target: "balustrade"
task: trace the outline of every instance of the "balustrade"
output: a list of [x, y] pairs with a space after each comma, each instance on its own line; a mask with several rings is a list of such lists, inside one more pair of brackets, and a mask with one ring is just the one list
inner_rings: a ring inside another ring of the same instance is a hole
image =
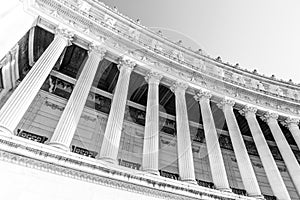
[[78, 154], [93, 158], [97, 158], [96, 157], [98, 153], [94, 151], [91, 151], [87, 149], [73, 145], [72, 144], [72, 149], [71, 151]]
[[16, 135], [20, 137], [34, 141], [40, 143], [46, 143], [44, 142], [48, 140], [48, 138], [47, 137], [38, 135], [24, 130], [18, 129], [17, 133]]

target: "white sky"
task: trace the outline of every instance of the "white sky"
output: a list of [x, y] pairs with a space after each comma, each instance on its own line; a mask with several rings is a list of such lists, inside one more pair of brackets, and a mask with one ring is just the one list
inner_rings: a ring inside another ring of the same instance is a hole
[[187, 0], [183, 1], [179, 0], [153, 0], [149, 1], [143, 0], [101, 0], [107, 5], [112, 7], [116, 5], [119, 11], [133, 19], [141, 18], [141, 23], [149, 28], [154, 27], [159, 27], [163, 31], [164, 35], [171, 34], [174, 41], [181, 39], [186, 46], [196, 46], [190, 43], [192, 41], [214, 58], [220, 55], [224, 62], [228, 62], [232, 64], [239, 63], [240, 67], [250, 70], [257, 69], [259, 73], [268, 76], [274, 74], [277, 78], [287, 80], [292, 79], [295, 83], [300, 83], [300, 67], [299, 63], [300, 45], [300, 0], [253, 0], [249, 1], [241, 0]]

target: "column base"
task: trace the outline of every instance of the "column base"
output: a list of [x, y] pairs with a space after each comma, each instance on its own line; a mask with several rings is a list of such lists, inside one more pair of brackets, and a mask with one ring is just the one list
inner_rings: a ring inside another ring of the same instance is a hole
[[60, 143], [48, 143], [48, 145], [65, 151], [70, 151], [69, 147], [66, 146]]
[[114, 158], [104, 157], [100, 157], [99, 160], [104, 161], [108, 163], [114, 164], [118, 164], [117, 160], [113, 159]]
[[4, 136], [8, 136], [9, 137], [10, 135], [10, 138], [13, 134], [14, 136], [13, 132], [6, 128], [7, 127], [0, 126], [0, 135]]
[[143, 169], [143, 171], [151, 174], [158, 175], [159, 177], [160, 174], [158, 170], [150, 169]]

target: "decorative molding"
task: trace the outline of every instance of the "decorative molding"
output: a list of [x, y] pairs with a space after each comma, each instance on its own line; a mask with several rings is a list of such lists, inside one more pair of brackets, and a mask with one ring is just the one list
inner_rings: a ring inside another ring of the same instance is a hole
[[72, 39], [73, 41], [74, 33], [67, 29], [68, 28], [57, 27], [55, 31], [55, 37], [62, 37], [67, 39], [69, 43], [70, 46], [71, 44]]
[[202, 98], [203, 99], [209, 100], [212, 96], [212, 94], [208, 91], [203, 90], [199, 90], [199, 92], [198, 90], [194, 96], [194, 99], [199, 102]]
[[[266, 77], [260, 77], [255, 73], [243, 72], [237, 65], [229, 67], [229, 65], [208, 57], [196, 52], [192, 52], [178, 44], [171, 43], [163, 38], [159, 39], [143, 26], [119, 14], [114, 16], [111, 12], [106, 11], [111, 9], [108, 7], [99, 6], [99, 1], [89, 5], [96, 6], [92, 13], [87, 12], [80, 6], [78, 2], [74, 5], [64, 0], [58, 0], [50, 2], [47, 0], [36, 0], [35, 9], [43, 10], [50, 15], [51, 12], [56, 11], [55, 19], [61, 21], [75, 29], [80, 33], [85, 32], [85, 30], [89, 30], [86, 34], [95, 42], [101, 37], [110, 38], [108, 46], [115, 48], [113, 44], [118, 44], [124, 53], [129, 49], [142, 49], [146, 51], [146, 54], [134, 56], [134, 58], [145, 64], [144, 58], [147, 57], [148, 61], [160, 62], [170, 66], [170, 59], [172, 62], [172, 67], [168, 67], [171, 75], [189, 82], [194, 82], [215, 92], [221, 95], [227, 95], [241, 100], [250, 103], [256, 102], [260, 106], [277, 110], [284, 115], [289, 114], [295, 115], [300, 114], [300, 89], [293, 86], [283, 86], [282, 83], [275, 83], [273, 79], [267, 80]], [[132, 40], [133, 36], [129, 30], [134, 29], [139, 36]], [[172, 55], [175, 51], [180, 52], [182, 58], [176, 58]], [[108, 18], [119, 22], [121, 24], [115, 23], [107, 23]], [[153, 44], [160, 44], [160, 50], [152, 47]], [[199, 75], [205, 77], [205, 80], [198, 79]], [[94, 15], [98, 12], [105, 15]], [[70, 12], [64, 12], [66, 8]], [[121, 36], [125, 40], [120, 40]], [[243, 95], [237, 95], [237, 89], [238, 93]], [[149, 66], [149, 62], [145, 65]], [[233, 89], [226, 89], [229, 87]], [[273, 103], [265, 104], [269, 102]]]
[[246, 117], [251, 116], [249, 115], [254, 115], [254, 117], [257, 111], [257, 108], [255, 107], [250, 106], [246, 105], [243, 109], [239, 111], [240, 114]]
[[145, 81], [149, 83], [152, 83], [159, 84], [160, 80], [163, 78], [163, 75], [157, 72], [151, 71], [152, 72], [148, 72], [145, 77]]
[[288, 128], [291, 128], [292, 126], [300, 128], [298, 127], [300, 119], [288, 117], [286, 120], [282, 121], [281, 122], [282, 125]]
[[225, 105], [229, 106], [231, 109], [235, 104], [235, 100], [231, 99], [228, 99], [226, 98], [224, 99], [219, 103], [217, 105], [220, 109], [224, 109]]
[[89, 47], [88, 55], [89, 54], [90, 54], [94, 52], [100, 56], [102, 61], [102, 59], [103, 59], [107, 50], [101, 45], [90, 44]]
[[123, 58], [119, 59], [118, 67], [120, 71], [121, 66], [122, 67], [126, 67], [126, 69], [131, 70], [133, 70], [136, 65], [136, 62], [133, 61], [129, 59], [128, 59]]
[[263, 121], [268, 123], [273, 122], [275, 121], [276, 123], [279, 116], [277, 113], [266, 112], [263, 116], [260, 116], [260, 117]]
[[[162, 181], [136, 175], [129, 172], [120, 171], [116, 169], [112, 169], [97, 165], [90, 162], [86, 162], [82, 159], [73, 158], [68, 156], [63, 156], [53, 153], [48, 152], [44, 149], [39, 149], [27, 146], [20, 143], [16, 143], [2, 139], [0, 139], [0, 160], [46, 172], [84, 181], [106, 186], [154, 197], [173, 200], [193, 200], [207, 198], [209, 197], [218, 200], [234, 200], [237, 196], [233, 194], [226, 194], [216, 191], [201, 191], [198, 189], [177, 185], [179, 184], [168, 183], [163, 180]], [[166, 191], [170, 190], [175, 191], [171, 193]], [[19, 153], [14, 153], [12, 152], [18, 150]], [[123, 177], [128, 177], [126, 182]], [[101, 175], [96, 172], [101, 171]], [[214, 193], [220, 193], [218, 194], [212, 194]], [[23, 153], [27, 156], [22, 155]], [[129, 183], [134, 182], [135, 184]]]
[[186, 90], [189, 86], [189, 84], [184, 82], [176, 81], [177, 82], [173, 82], [172, 86], [170, 88], [171, 91], [176, 94], [178, 92], [185, 92]]

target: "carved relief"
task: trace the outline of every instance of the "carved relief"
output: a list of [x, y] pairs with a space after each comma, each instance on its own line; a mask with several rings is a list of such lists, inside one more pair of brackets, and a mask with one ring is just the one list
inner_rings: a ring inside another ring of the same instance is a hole
[[104, 17], [104, 21], [107, 25], [114, 26], [115, 26], [116, 22], [116, 21], [117, 20], [112, 17], [106, 14]]

